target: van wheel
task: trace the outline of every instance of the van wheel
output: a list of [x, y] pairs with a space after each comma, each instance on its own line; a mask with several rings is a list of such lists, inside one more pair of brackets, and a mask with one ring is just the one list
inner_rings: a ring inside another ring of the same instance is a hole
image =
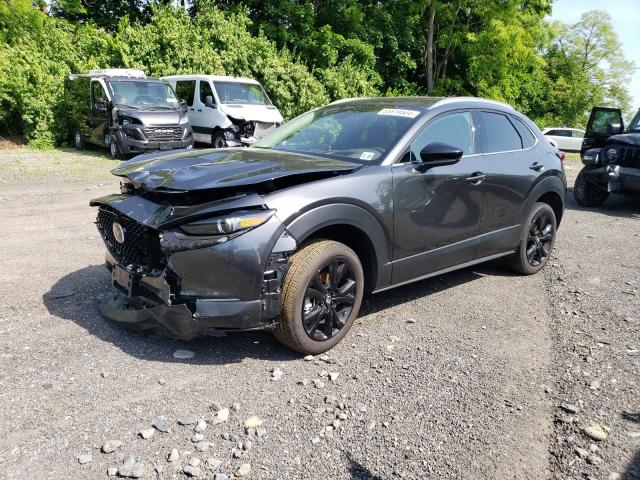
[[289, 269], [285, 278], [282, 293], [282, 312], [281, 319], [274, 332], [277, 339], [288, 347], [305, 354], [318, 354], [329, 350], [343, 339], [358, 315], [364, 291], [364, 277], [362, 267], [358, 257], [353, 250], [341, 243], [327, 240], [318, 240], [303, 247], [292, 256]]
[[224, 133], [223, 131], [217, 130], [212, 135], [212, 141], [211, 141], [213, 148], [223, 148], [227, 147], [226, 139], [225, 138]]
[[116, 135], [112, 135], [109, 144], [109, 152], [111, 159], [117, 160], [118, 159], [122, 158], [122, 154], [121, 154]]
[[533, 206], [523, 226], [519, 247], [517, 251], [506, 259], [509, 266], [517, 272], [526, 275], [535, 274], [545, 266], [549, 258], [555, 243], [557, 228], [557, 223], [555, 213], [549, 204], [537, 202]]
[[80, 130], [76, 128], [74, 131], [74, 136], [73, 134], [75, 148], [79, 150], [83, 150], [84, 149], [86, 145], [85, 140], [81, 133], [80, 134]]
[[586, 180], [584, 175], [585, 167], [579, 173], [575, 181], [573, 191], [576, 202], [580, 205], [586, 207], [597, 207], [602, 206], [609, 196], [609, 192], [597, 187]]

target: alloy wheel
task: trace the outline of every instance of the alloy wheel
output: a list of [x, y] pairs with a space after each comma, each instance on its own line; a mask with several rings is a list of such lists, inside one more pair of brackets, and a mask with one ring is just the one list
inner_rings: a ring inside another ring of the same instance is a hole
[[555, 232], [553, 222], [547, 211], [540, 211], [533, 219], [530, 225], [527, 239], [526, 250], [526, 254], [527, 260], [531, 266], [536, 267], [545, 262], [549, 256]]
[[358, 286], [356, 282], [352, 267], [346, 259], [333, 259], [316, 272], [307, 286], [302, 307], [302, 318], [304, 330], [313, 341], [326, 341], [336, 335], [345, 325], [352, 311], [355, 301]]

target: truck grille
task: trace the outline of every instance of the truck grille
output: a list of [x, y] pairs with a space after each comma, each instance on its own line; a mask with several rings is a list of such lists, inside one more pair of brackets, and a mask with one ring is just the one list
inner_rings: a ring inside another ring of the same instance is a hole
[[144, 130], [145, 135], [149, 140], [160, 141], [178, 141], [182, 139], [182, 127], [164, 127], [160, 126], [158, 127], [145, 127]]
[[[119, 263], [125, 267], [130, 265], [151, 267], [160, 264], [161, 252], [158, 232], [137, 222], [106, 207], [100, 207], [98, 214], [96, 224], [108, 250]], [[115, 239], [113, 225], [116, 221], [120, 224], [124, 232], [124, 242], [120, 243]]]
[[619, 158], [615, 163], [623, 167], [634, 168], [640, 168], [640, 148], [624, 147], [619, 150]]

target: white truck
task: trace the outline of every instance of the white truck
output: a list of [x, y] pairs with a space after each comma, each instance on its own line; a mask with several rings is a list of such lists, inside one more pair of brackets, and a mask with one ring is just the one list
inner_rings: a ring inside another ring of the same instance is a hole
[[189, 121], [192, 127], [195, 141], [210, 144], [215, 148], [239, 146], [250, 146], [257, 140], [282, 124], [283, 118], [278, 110], [272, 103], [259, 82], [248, 78], [195, 74], [197, 75], [180, 75], [161, 77], [173, 87], [178, 98], [185, 101], [187, 105]]

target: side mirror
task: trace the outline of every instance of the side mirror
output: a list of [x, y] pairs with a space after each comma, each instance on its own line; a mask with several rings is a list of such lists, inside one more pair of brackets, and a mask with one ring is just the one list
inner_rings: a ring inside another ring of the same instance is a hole
[[439, 142], [432, 142], [423, 148], [420, 153], [420, 162], [416, 162], [414, 165], [414, 169], [420, 172], [424, 172], [433, 167], [444, 166], [457, 163], [463, 155], [463, 151], [459, 148], [451, 145]]
[[607, 134], [612, 135], [614, 135], [622, 133], [623, 129], [622, 125], [618, 123], [608, 123], [607, 126]]
[[95, 104], [95, 110], [98, 112], [106, 112], [107, 110], [107, 103], [104, 101], [96, 101]]
[[179, 101], [180, 107], [183, 113], [186, 113], [188, 109], [188, 105], [186, 101], [187, 100], [181, 100]]
[[211, 108], [216, 108], [216, 106], [213, 99], [213, 96], [209, 95], [208, 94], [205, 98], [205, 106]]

